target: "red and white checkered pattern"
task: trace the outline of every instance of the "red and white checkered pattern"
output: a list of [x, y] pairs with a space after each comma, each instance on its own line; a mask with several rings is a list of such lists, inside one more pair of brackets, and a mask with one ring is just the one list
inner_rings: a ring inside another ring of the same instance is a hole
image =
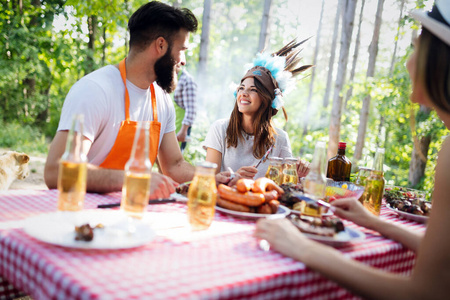
[[[21, 295], [14, 287], [28, 294], [34, 299], [247, 299], [283, 299], [287, 298], [318, 299], [347, 299], [358, 298], [350, 292], [298, 262], [272, 251], [266, 252], [260, 250], [253, 236], [254, 221], [237, 219], [217, 212], [215, 218], [221, 226], [240, 227], [220, 235], [214, 234], [193, 241], [177, 242], [162, 234], [150, 243], [139, 248], [123, 250], [85, 250], [69, 249], [40, 242], [29, 236], [20, 228], [2, 226], [37, 214], [56, 210], [57, 191], [31, 191], [21, 190], [0, 193], [0, 274], [5, 279], [0, 279], [0, 300]], [[340, 247], [344, 255], [384, 270], [409, 275], [414, 264], [415, 255], [397, 243], [346, 221], [346, 225], [366, 232], [366, 239]], [[120, 193], [106, 195], [86, 194], [85, 208], [95, 208], [99, 204], [120, 202]], [[175, 203], [146, 207], [153, 213], [165, 213], [186, 214], [186, 204]], [[411, 221], [399, 219], [394, 212], [382, 208], [382, 218], [421, 231], [425, 230], [425, 226]]]

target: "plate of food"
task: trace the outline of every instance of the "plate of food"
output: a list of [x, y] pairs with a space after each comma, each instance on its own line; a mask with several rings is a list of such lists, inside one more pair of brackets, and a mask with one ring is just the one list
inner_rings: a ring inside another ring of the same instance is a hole
[[432, 206], [431, 202], [425, 200], [425, 192], [408, 188], [394, 186], [390, 186], [385, 189], [384, 197], [386, 201], [386, 207], [391, 210], [395, 212], [400, 216], [406, 219], [409, 219], [418, 222], [425, 223], [427, 220], [431, 212]]
[[354, 197], [358, 200], [364, 192], [364, 187], [353, 183], [348, 181], [335, 181], [329, 180], [326, 187], [325, 194], [325, 201], [330, 202], [337, 199], [341, 198], [345, 198]]
[[249, 219], [269, 218], [273, 218], [275, 219], [280, 218], [284, 218], [289, 215], [291, 211], [286, 207], [282, 205], [279, 205], [277, 210], [276, 213], [267, 214], [267, 213], [245, 212], [232, 210], [221, 207], [217, 205], [216, 210], [225, 214], [233, 216], [238, 218]]
[[418, 190], [404, 187], [396, 186], [386, 186], [384, 194], [384, 197], [388, 203], [390, 203], [397, 200], [401, 200], [403, 201], [405, 200], [412, 201], [417, 199], [426, 200], [426, 193], [423, 191]]
[[423, 215], [411, 213], [409, 213], [405, 211], [400, 210], [396, 208], [391, 207], [390, 204], [386, 204], [386, 207], [390, 210], [396, 213], [397, 213], [397, 215], [406, 219], [412, 220], [421, 223], [426, 223], [429, 217], [427, 215]]
[[281, 196], [279, 200], [281, 204], [289, 208], [293, 214], [300, 215], [307, 215], [320, 217], [321, 216], [329, 216], [334, 215], [330, 208], [330, 205], [322, 200], [316, 200], [309, 197], [302, 192], [292, 188], [292, 186], [286, 185], [281, 185], [285, 193]]
[[338, 217], [322, 218], [306, 216], [301, 216], [291, 215], [289, 219], [295, 226], [309, 238], [332, 246], [339, 246], [351, 242], [359, 241], [365, 239], [365, 234], [358, 230], [344, 226], [343, 222]]
[[156, 235], [148, 224], [138, 219], [134, 219], [130, 222], [125, 214], [119, 210], [84, 210], [76, 212], [63, 211], [59, 211], [38, 215], [25, 220], [24, 231], [32, 237], [46, 243], [65, 247], [83, 249], [122, 249], [138, 247], [146, 244], [152, 241]]

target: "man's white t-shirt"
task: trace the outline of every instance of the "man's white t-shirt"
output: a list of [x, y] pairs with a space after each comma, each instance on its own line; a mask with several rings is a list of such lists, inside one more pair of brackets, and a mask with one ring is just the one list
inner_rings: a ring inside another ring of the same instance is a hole
[[[106, 158], [113, 146], [120, 128], [121, 122], [125, 120], [125, 88], [119, 70], [114, 66], [108, 65], [87, 75], [74, 84], [66, 97], [61, 114], [58, 131], [70, 129], [73, 114], [84, 114], [84, 136], [93, 142], [88, 155], [88, 162], [99, 166]], [[150, 88], [142, 89], [136, 86], [127, 80], [127, 87], [130, 98], [130, 120], [135, 121], [153, 121]], [[175, 131], [175, 112], [173, 103], [167, 94], [154, 82], [157, 104], [158, 120], [161, 124], [159, 147], [164, 134]]]
[[[237, 147], [227, 147], [226, 142], [226, 131], [229, 123], [229, 119], [220, 119], [212, 124], [203, 145], [204, 148], [212, 148], [222, 153], [221, 171], [227, 171], [229, 166], [234, 171], [235, 171], [244, 166], [254, 166], [260, 161], [253, 156], [253, 151], [254, 137], [250, 136], [246, 139], [238, 141]], [[286, 132], [279, 128], [275, 128], [277, 135], [275, 135], [275, 144], [269, 156], [270, 157], [278, 157], [285, 158], [292, 157], [292, 153], [289, 138]], [[269, 165], [269, 160], [267, 160], [258, 166], [258, 172], [254, 178], [264, 177]]]

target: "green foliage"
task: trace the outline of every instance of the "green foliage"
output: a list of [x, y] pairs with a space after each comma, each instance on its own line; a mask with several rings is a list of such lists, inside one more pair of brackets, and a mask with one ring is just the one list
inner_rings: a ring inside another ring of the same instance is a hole
[[8, 123], [7, 124], [0, 120], [0, 126], [3, 130], [0, 130], [0, 148], [5, 148], [17, 151], [35, 155], [39, 154], [46, 153], [48, 149], [48, 141], [42, 133], [38, 129], [28, 125], [23, 126], [16, 121]]
[[[22, 0], [20, 8], [17, 1], [0, 1], [0, 44], [4, 46], [0, 54], [0, 125], [4, 129], [0, 133], [0, 146], [26, 152], [47, 152], [46, 137], [52, 138], [56, 131], [63, 102], [71, 86], [88, 72], [107, 64], [115, 64], [127, 54], [127, 22], [132, 12], [148, 1], [94, 0], [90, 1], [64, 0], [42, 0], [35, 6], [36, 1]], [[377, 63], [377, 76], [367, 81], [364, 68], [358, 72], [352, 84], [353, 95], [342, 112], [340, 139], [347, 142], [347, 156], [352, 160], [359, 126], [362, 101], [367, 95], [372, 97], [362, 162], [353, 162], [356, 167], [370, 162], [377, 147], [386, 148], [385, 165], [387, 184], [409, 186], [408, 179], [409, 165], [413, 148], [410, 118], [416, 118], [416, 134], [420, 137], [427, 135], [432, 136], [424, 178], [417, 188], [432, 192], [436, 159], [444, 136], [449, 133], [434, 112], [428, 115], [411, 115], [409, 96], [411, 90], [410, 79], [405, 67], [408, 52], [396, 65], [391, 75]], [[186, 160], [194, 164], [206, 157], [202, 144], [211, 123], [218, 118], [228, 117], [234, 104], [232, 82], [237, 83], [257, 51], [264, 1], [254, 0], [244, 1], [224, 0], [213, 1], [206, 82], [198, 83], [201, 88], [200, 110], [193, 128], [192, 141], [188, 145], [184, 154]], [[298, 81], [296, 90], [284, 97], [290, 121], [286, 123], [281, 112], [274, 119], [275, 126], [285, 129], [289, 134], [294, 155], [311, 160], [316, 141], [328, 142], [330, 105], [324, 109], [322, 105], [327, 69], [317, 69], [314, 91], [309, 109], [307, 105], [309, 78]], [[299, 34], [303, 25], [293, 16], [299, 11], [288, 7], [295, 1], [285, 0], [272, 1], [272, 10], [268, 51], [274, 51]], [[202, 22], [203, 0], [182, 0], [181, 6], [190, 8], [199, 20], [199, 31], [191, 36], [190, 49], [186, 52], [187, 66], [190, 73], [196, 78]], [[97, 30], [92, 49], [88, 47], [89, 35], [87, 27], [88, 17], [93, 17]], [[418, 27], [406, 16], [400, 25], [406, 27]], [[311, 57], [304, 57], [303, 64], [311, 63]], [[327, 51], [327, 42], [322, 42], [323, 52]], [[311, 39], [303, 48], [314, 46]], [[302, 133], [307, 119], [308, 132]], [[419, 1], [417, 5], [422, 8], [424, 1]], [[321, 53], [323, 58], [328, 53]], [[172, 4], [173, 0], [164, 3]]]

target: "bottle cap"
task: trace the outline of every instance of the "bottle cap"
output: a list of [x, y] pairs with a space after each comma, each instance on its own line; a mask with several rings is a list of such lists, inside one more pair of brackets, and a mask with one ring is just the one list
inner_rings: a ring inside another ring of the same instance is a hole
[[341, 149], [345, 149], [346, 147], [346, 143], [344, 142], [339, 142], [338, 144], [338, 148]]

